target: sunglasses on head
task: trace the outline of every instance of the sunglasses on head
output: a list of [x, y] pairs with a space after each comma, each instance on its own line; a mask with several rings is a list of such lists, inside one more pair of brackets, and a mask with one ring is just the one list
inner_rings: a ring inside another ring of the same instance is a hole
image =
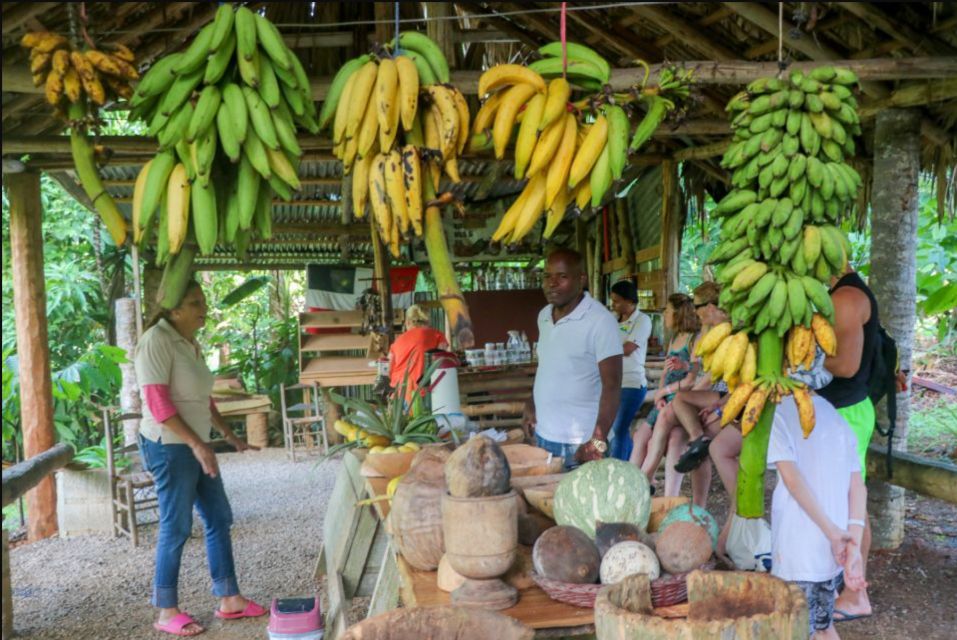
[[713, 303], [709, 302], [697, 303], [694, 304], [694, 307], [697, 309], [707, 306]]

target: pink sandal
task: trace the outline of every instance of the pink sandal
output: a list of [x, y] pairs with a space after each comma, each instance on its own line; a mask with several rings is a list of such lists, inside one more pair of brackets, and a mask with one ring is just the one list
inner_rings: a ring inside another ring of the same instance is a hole
[[[195, 619], [193, 619], [188, 613], [182, 612], [175, 616], [165, 624], [161, 624], [157, 622], [153, 624], [154, 629], [172, 635], [186, 637], [198, 635], [206, 631]], [[197, 624], [201, 630], [195, 633], [184, 632], [185, 627], [191, 624]]]
[[221, 619], [229, 619], [252, 618], [260, 617], [268, 613], [268, 610], [251, 600], [248, 600], [246, 607], [242, 611], [234, 612], [227, 612], [217, 609], [215, 616]]

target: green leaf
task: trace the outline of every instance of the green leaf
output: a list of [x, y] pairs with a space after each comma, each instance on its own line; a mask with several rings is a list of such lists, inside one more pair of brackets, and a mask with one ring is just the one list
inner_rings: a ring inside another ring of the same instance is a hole
[[954, 309], [957, 305], [957, 283], [950, 283], [942, 288], [938, 289], [925, 300], [922, 306], [922, 310], [925, 315], [930, 316]]

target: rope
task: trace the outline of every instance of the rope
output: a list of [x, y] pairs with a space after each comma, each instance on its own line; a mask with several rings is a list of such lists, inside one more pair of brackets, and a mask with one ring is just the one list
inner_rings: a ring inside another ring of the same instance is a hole
[[779, 2], [778, 29], [778, 59], [779, 67], [783, 60], [783, 16], [784, 6], [783, 2]]
[[560, 25], [560, 37], [562, 48], [562, 59], [563, 63], [562, 67], [563, 71], [563, 78], [567, 78], [567, 68], [568, 64], [567, 49], [566, 20], [567, 6], [567, 2], [561, 2]]
[[400, 1], [394, 1], [394, 27], [395, 41], [393, 50], [395, 55], [398, 55], [400, 50], [399, 44], [400, 26]]

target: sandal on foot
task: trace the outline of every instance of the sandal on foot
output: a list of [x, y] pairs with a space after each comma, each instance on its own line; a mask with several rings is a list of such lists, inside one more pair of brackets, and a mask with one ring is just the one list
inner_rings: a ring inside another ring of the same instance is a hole
[[227, 612], [217, 609], [215, 616], [221, 619], [229, 619], [252, 618], [260, 617], [268, 613], [268, 610], [251, 600], [248, 600], [246, 607], [242, 611], [232, 612]]
[[[164, 624], [157, 622], [153, 624], [154, 629], [166, 633], [177, 636], [188, 637], [198, 635], [206, 630], [194, 619], [187, 613], [181, 612]], [[200, 631], [192, 633], [183, 630], [191, 624], [195, 624], [200, 627]]]
[[705, 436], [701, 436], [690, 443], [688, 450], [680, 457], [674, 468], [678, 473], [687, 473], [692, 471], [698, 467], [704, 460], [708, 456], [708, 452], [711, 439]]
[[872, 614], [851, 614], [839, 609], [834, 609], [832, 620], [833, 623], [848, 622], [854, 620], [867, 618], [872, 616]]

